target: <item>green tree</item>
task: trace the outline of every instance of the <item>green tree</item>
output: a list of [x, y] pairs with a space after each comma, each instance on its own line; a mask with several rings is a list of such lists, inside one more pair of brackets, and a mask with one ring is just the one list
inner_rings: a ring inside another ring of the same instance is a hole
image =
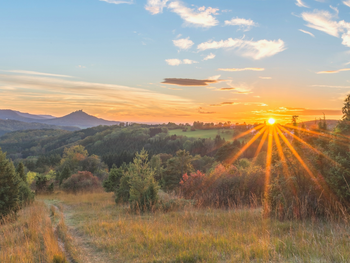
[[16, 170], [17, 175], [25, 182], [27, 182], [27, 177], [26, 177], [24, 164], [21, 161], [18, 165], [18, 166]]
[[16, 175], [15, 169], [13, 164], [10, 160], [6, 159], [6, 154], [2, 152], [0, 147], [0, 218], [7, 215], [12, 212], [17, 212], [19, 208], [20, 204], [19, 195], [19, 189], [21, 180], [17, 174]]
[[66, 166], [62, 169], [64, 170], [60, 173], [59, 184], [60, 185], [61, 185], [63, 181], [67, 179], [72, 175], [71, 171], [68, 166]]
[[341, 120], [338, 124], [337, 127], [337, 131], [344, 134], [349, 134], [350, 132], [350, 93], [346, 98], [344, 102], [344, 107], [343, 105], [342, 111], [343, 115]]
[[103, 182], [103, 186], [106, 192], [115, 192], [118, 187], [119, 187], [121, 178], [123, 177], [124, 173], [123, 169], [122, 167], [118, 168], [114, 165], [113, 166], [109, 173], [108, 179]]
[[182, 177], [185, 173], [189, 174], [194, 171], [192, 163], [193, 159], [193, 157], [188, 151], [184, 150], [181, 150], [177, 151], [176, 156], [168, 160], [166, 170], [164, 176], [165, 188], [169, 189], [173, 189], [177, 186], [178, 186], [180, 181]]
[[132, 164], [130, 164], [128, 172], [130, 189], [129, 192], [130, 195], [129, 200], [131, 207], [136, 210], [138, 209], [141, 211], [151, 210], [153, 205], [157, 204], [159, 187], [154, 178], [154, 171], [151, 167], [148, 160], [148, 154], [143, 148], [140, 153], [136, 153], [136, 156]]

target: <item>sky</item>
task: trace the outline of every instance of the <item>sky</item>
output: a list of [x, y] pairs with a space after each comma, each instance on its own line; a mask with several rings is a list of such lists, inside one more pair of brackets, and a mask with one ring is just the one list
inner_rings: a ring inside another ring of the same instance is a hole
[[350, 0], [186, 0], [182, 1], [174, 0], [18, 0], [14, 1], [3, 1], [0, 5], [0, 109], [10, 109], [39, 114], [62, 116], [81, 109], [92, 115], [109, 120], [139, 122], [172, 122], [183, 123], [196, 121], [213, 122], [262, 122], [272, 116], [282, 122], [290, 120], [292, 115], [298, 115], [301, 121], [314, 120], [325, 116], [329, 119], [341, 119], [341, 110], [345, 96], [350, 93]]

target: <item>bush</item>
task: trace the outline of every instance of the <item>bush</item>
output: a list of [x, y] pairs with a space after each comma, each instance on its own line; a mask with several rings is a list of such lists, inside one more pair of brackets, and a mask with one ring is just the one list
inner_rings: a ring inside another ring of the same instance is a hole
[[5, 216], [13, 212], [17, 212], [19, 208], [20, 204], [19, 195], [19, 191], [21, 180], [17, 174], [16, 175], [15, 169], [13, 164], [10, 160], [6, 159], [6, 154], [2, 152], [0, 147], [0, 219]]
[[190, 175], [184, 174], [180, 184], [181, 193], [184, 198], [196, 200], [198, 205], [222, 207], [227, 207], [231, 205], [250, 205], [252, 201], [252, 197], [256, 198], [255, 202], [261, 203], [264, 190], [264, 170], [259, 167], [254, 166], [243, 169], [238, 169], [234, 166], [225, 167], [222, 165], [218, 165], [212, 172], [205, 174], [198, 171]]
[[119, 168], [113, 167], [110, 171], [108, 178], [103, 182], [103, 186], [106, 192], [115, 192], [115, 190], [119, 187], [120, 183], [120, 179], [121, 179], [124, 173], [123, 169], [121, 168]]
[[73, 174], [73, 175], [63, 182], [62, 187], [65, 191], [70, 192], [76, 193], [79, 192], [91, 192], [100, 188], [102, 186], [101, 185], [97, 177], [92, 174], [91, 172], [85, 171], [80, 171], [76, 174]]

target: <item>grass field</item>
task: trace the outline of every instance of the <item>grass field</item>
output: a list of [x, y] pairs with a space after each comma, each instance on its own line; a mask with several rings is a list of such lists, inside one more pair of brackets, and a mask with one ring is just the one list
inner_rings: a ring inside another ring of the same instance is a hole
[[169, 131], [169, 135], [174, 135], [191, 137], [196, 138], [209, 138], [213, 139], [217, 136], [215, 135], [219, 135], [227, 141], [232, 139], [234, 134], [234, 131], [229, 129], [224, 129], [226, 130], [221, 129], [217, 129], [203, 130], [190, 131], [190, 129], [189, 127], [187, 132], [183, 132], [182, 129], [170, 130]]
[[[69, 247], [73, 247], [75, 251], [74, 262], [196, 262], [350, 262], [350, 226], [346, 223], [333, 220], [287, 221], [283, 222], [263, 218], [260, 208], [233, 209], [225, 210], [206, 208], [201, 209], [190, 207], [183, 210], [166, 213], [140, 214], [129, 213], [126, 207], [116, 205], [113, 200], [113, 194], [103, 193], [76, 195], [59, 194], [40, 198], [38, 205], [43, 209], [42, 202], [46, 203], [47, 207], [59, 207], [62, 213], [61, 220], [65, 220], [67, 231], [69, 246], [65, 245], [69, 254]], [[23, 213], [17, 223], [9, 223], [0, 227], [0, 262], [53, 262], [51, 261], [32, 261], [20, 260], [20, 256], [26, 253], [30, 256], [37, 253], [43, 253], [50, 257], [57, 252], [57, 246], [50, 245], [48, 250], [31, 251], [29, 248], [41, 247], [45, 239], [26, 239], [25, 235], [20, 233], [23, 229], [19, 227], [26, 220]], [[47, 220], [49, 209], [44, 210], [47, 214], [41, 212], [39, 222]], [[14, 257], [15, 251], [20, 251], [19, 256]], [[4, 229], [7, 236], [4, 240]]]

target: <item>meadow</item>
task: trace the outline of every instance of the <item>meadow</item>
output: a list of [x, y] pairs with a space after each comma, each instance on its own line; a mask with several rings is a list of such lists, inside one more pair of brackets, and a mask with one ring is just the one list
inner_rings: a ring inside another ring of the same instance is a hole
[[[0, 227], [0, 262], [195, 262], [349, 262], [350, 258], [349, 244], [350, 228], [346, 221], [330, 218], [323, 220], [315, 218], [303, 221], [281, 221], [263, 218], [261, 207], [232, 207], [226, 210], [213, 208], [186, 207], [180, 210], [166, 213], [160, 212], [139, 214], [131, 212], [126, 206], [116, 206], [111, 193], [97, 193], [73, 195], [60, 193], [52, 195], [38, 197], [34, 204], [21, 211], [17, 222], [10, 222]], [[57, 235], [64, 244], [65, 261], [53, 260], [54, 256], [59, 259], [64, 257], [57, 241]], [[56, 234], [52, 231], [58, 223]]]
[[169, 135], [185, 136], [191, 138], [202, 138], [207, 139], [212, 138], [210, 139], [215, 139], [216, 136], [219, 135], [227, 141], [233, 140], [232, 139], [235, 133], [233, 130], [229, 129], [217, 129], [199, 130], [191, 131], [189, 126], [186, 132], [181, 129], [179, 129], [169, 130]]

